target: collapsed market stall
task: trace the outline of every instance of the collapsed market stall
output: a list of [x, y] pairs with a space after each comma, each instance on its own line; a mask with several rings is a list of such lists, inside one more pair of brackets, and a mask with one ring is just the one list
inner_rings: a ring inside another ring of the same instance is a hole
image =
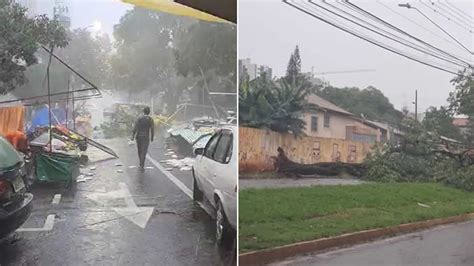
[[[42, 47], [50, 56], [45, 78], [48, 93], [44, 95], [13, 99], [0, 102], [0, 134], [7, 138], [24, 157], [28, 178], [27, 183], [31, 185], [34, 181], [49, 182], [62, 182], [71, 184], [79, 174], [79, 165], [87, 162], [86, 150], [88, 145], [92, 145], [114, 157], [119, 157], [113, 150], [73, 130], [68, 128], [69, 101], [72, 100], [73, 116], [71, 120], [75, 121], [74, 102], [84, 100], [101, 97], [100, 90], [51, 51], [44, 46]], [[90, 86], [71, 91], [69, 87], [63, 92], [50, 93], [50, 75], [49, 68], [53, 57]], [[57, 105], [61, 102], [66, 102], [65, 106], [52, 107], [53, 101]]]

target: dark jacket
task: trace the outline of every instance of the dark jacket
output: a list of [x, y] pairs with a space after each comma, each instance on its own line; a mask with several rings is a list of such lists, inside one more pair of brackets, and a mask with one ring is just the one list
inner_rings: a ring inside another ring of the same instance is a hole
[[132, 139], [139, 138], [144, 138], [149, 139], [153, 142], [154, 134], [154, 123], [153, 119], [149, 116], [147, 115], [143, 115], [136, 121], [133, 132]]

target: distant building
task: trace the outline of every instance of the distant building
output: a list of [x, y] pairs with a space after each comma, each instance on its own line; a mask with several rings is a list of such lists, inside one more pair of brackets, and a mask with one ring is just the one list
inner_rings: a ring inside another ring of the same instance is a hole
[[272, 68], [271, 68], [267, 66], [262, 65], [257, 68], [257, 76], [260, 77], [264, 75], [264, 73], [266, 77], [270, 79], [273, 77], [272, 74]]
[[53, 12], [55, 19], [56, 19], [62, 24], [64, 28], [70, 28], [71, 24], [71, 21], [69, 13], [69, 6], [67, 2], [67, 0], [55, 0]]
[[469, 118], [467, 117], [455, 117], [453, 120], [453, 125], [454, 125], [459, 128], [460, 131], [463, 135], [467, 133], [469, 129], [468, 128]]
[[240, 78], [245, 72], [249, 76], [249, 80], [252, 80], [263, 75], [265, 73], [266, 77], [270, 78], [270, 80], [273, 76], [272, 75], [272, 68], [269, 67], [264, 65], [259, 65], [252, 63], [250, 58], [245, 58], [247, 59], [240, 59], [239, 62], [239, 74]]
[[51, 19], [55, 18], [66, 28], [70, 28], [71, 24], [70, 13], [70, 7], [69, 0], [40, 1], [36, 0], [17, 0], [13, 1], [19, 4], [28, 9], [27, 12], [27, 16], [31, 18], [40, 15], [45, 14]]

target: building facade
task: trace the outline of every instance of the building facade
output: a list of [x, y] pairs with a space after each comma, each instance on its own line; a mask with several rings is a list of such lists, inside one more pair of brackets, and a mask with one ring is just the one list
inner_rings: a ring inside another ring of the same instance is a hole
[[365, 124], [362, 119], [322, 98], [312, 93], [307, 99], [309, 103], [315, 104], [318, 108], [316, 110], [304, 113], [303, 118], [306, 124], [305, 132], [307, 136], [338, 139], [373, 143], [381, 141], [381, 133], [377, 128]]
[[250, 58], [245, 58], [247, 59], [240, 59], [239, 62], [239, 72], [240, 78], [245, 73], [249, 76], [249, 80], [253, 80], [264, 75], [265, 73], [265, 76], [271, 79], [273, 77], [272, 74], [272, 68], [269, 67], [264, 65], [259, 65], [252, 63]]

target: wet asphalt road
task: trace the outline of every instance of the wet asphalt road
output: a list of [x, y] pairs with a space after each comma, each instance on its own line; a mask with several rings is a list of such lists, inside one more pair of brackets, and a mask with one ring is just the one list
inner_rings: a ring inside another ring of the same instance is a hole
[[[34, 211], [22, 228], [44, 228], [47, 216], [55, 215], [53, 229], [48, 231], [24, 232], [17, 232], [0, 244], [0, 265], [228, 265], [232, 258], [232, 247], [222, 249], [217, 247], [214, 240], [214, 222], [204, 211], [193, 203], [191, 199], [148, 160], [146, 166], [153, 167], [142, 173], [137, 169], [128, 167], [138, 165], [136, 146], [127, 146], [127, 140], [114, 139], [101, 141], [119, 154], [120, 158], [107, 160], [108, 156], [91, 148], [88, 150], [92, 162], [82, 172], [93, 172], [92, 180], [76, 184], [75, 188], [68, 189], [62, 185], [46, 184], [37, 186], [33, 189], [34, 199]], [[157, 161], [165, 159], [164, 155], [166, 148], [163, 140], [159, 139], [150, 145], [149, 155]], [[192, 175], [190, 171], [186, 172], [174, 170], [173, 175], [192, 191]], [[58, 204], [52, 204], [55, 194], [60, 194], [61, 198]], [[90, 166], [95, 166], [97, 170], [90, 170]], [[120, 162], [124, 166], [115, 166]], [[119, 168], [124, 173], [118, 173]]]
[[302, 256], [290, 259], [286, 261], [273, 264], [276, 265], [310, 265], [333, 266], [344, 266], [348, 265], [355, 266], [379, 266], [425, 265], [448, 266], [455, 265], [464, 266], [470, 266], [474, 265], [474, 221], [469, 222], [439, 227], [434, 229], [410, 234], [357, 246], [350, 248], [337, 250], [320, 254]]

